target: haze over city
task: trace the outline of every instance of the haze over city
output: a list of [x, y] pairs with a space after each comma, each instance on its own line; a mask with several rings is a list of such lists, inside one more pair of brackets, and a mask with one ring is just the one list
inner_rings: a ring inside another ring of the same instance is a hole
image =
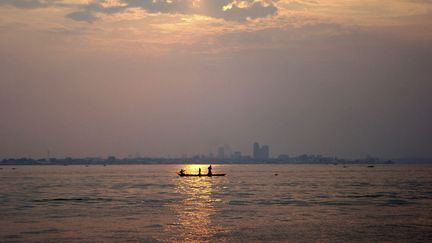
[[0, 242], [324, 242], [432, 242], [432, 0], [0, 0]]
[[105, 0], [97, 1], [74, 0], [2, 0], [0, 4], [0, 158], [19, 157], [45, 157], [48, 149], [54, 157], [117, 156], [141, 155], [146, 156], [178, 156], [184, 154], [217, 153], [217, 148], [226, 145], [245, 154], [252, 154], [251, 144], [256, 141], [270, 145], [272, 155], [311, 153], [353, 158], [369, 155], [391, 158], [405, 156], [431, 157], [432, 146], [432, 95], [431, 69], [432, 64], [432, 2], [424, 0], [358, 1], [334, 0], [321, 1], [297, 0], [228, 1], [224, 0], [168, 1]]

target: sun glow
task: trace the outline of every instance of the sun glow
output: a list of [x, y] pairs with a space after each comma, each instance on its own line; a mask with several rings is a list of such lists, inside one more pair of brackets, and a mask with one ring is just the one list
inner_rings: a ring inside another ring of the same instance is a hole
[[[175, 184], [175, 189], [178, 194], [181, 195], [181, 200], [175, 203], [170, 205], [170, 207], [176, 217], [176, 222], [167, 229], [171, 232], [175, 232], [176, 237], [170, 240], [176, 242], [180, 239], [182, 239], [186, 242], [203, 242], [202, 238], [208, 239], [214, 235], [214, 234], [226, 231], [225, 227], [213, 223], [213, 216], [218, 213], [218, 206], [222, 201], [221, 199], [214, 195], [214, 190], [221, 189], [221, 183], [225, 183], [222, 177], [217, 179], [205, 176], [203, 177], [176, 177]], [[208, 164], [192, 164], [183, 166], [187, 173], [198, 173], [198, 169], [201, 168], [203, 174], [207, 173]]]
[[199, 170], [200, 167], [201, 169], [201, 173], [203, 174], [207, 174], [207, 167], [210, 165], [194, 164], [192, 165], [187, 165], [185, 169], [186, 171], [186, 173], [197, 174], [198, 174]]
[[[181, 178], [176, 186], [176, 190], [179, 194], [183, 195], [183, 199], [178, 203], [171, 205], [172, 209], [176, 216], [177, 222], [170, 229], [170, 231], [177, 231], [178, 238], [183, 239], [187, 242], [199, 242], [200, 237], [209, 237], [214, 234], [215, 229], [211, 228], [211, 216], [215, 214], [216, 210], [214, 206], [215, 201], [212, 196], [212, 180], [208, 178]], [[186, 169], [189, 172], [193, 172], [198, 169], [200, 165], [188, 165]]]

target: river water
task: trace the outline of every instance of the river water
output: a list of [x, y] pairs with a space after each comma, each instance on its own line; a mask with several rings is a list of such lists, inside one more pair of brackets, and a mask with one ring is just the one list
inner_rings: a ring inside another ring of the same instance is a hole
[[373, 169], [364, 165], [250, 165], [214, 165], [213, 173], [228, 173], [225, 177], [181, 178], [175, 174], [182, 168], [194, 174], [200, 166], [205, 173], [207, 165], [101, 165], [77, 166], [14, 166], [4, 166], [0, 168], [0, 242], [287, 242], [373, 242], [382, 241], [405, 242], [423, 242], [432, 241], [432, 166], [422, 165], [376, 165]]

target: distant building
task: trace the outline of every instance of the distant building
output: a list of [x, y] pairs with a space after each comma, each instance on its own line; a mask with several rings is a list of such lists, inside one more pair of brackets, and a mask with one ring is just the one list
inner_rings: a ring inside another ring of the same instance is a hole
[[241, 160], [242, 158], [242, 156], [241, 152], [237, 151], [235, 153], [234, 151], [232, 158], [235, 160]]
[[263, 147], [262, 145], [261, 151], [261, 155], [262, 159], [269, 159], [270, 155], [269, 157], [269, 147], [268, 145], [264, 145]]
[[290, 158], [289, 155], [285, 154], [280, 154], [278, 157], [279, 160], [288, 160]]
[[259, 143], [255, 142], [253, 145], [253, 158], [255, 159], [259, 159], [260, 155], [260, 147]]
[[264, 160], [269, 159], [270, 155], [270, 150], [268, 145], [263, 145], [262, 147], [258, 144], [260, 143], [255, 142], [253, 145], [253, 156], [254, 160]]

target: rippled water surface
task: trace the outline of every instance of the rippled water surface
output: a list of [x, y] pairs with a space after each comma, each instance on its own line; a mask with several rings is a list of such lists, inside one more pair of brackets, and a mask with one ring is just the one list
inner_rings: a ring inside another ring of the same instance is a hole
[[[116, 165], [110, 166], [94, 165], [89, 167], [81, 166], [18, 166], [14, 168], [4, 165], [0, 170], [0, 242], [7, 242], [138, 242], [170, 242], [174, 241], [197, 242], [267, 242], [278, 241], [369, 242], [374, 241], [423, 242], [432, 241], [432, 166], [379, 165], [372, 168], [362, 165], [344, 167], [331, 165], [214, 165], [214, 173], [227, 173], [226, 177], [179, 178], [175, 172], [183, 168], [195, 173], [198, 169], [198, 165]], [[200, 166], [205, 172], [207, 166]]]

